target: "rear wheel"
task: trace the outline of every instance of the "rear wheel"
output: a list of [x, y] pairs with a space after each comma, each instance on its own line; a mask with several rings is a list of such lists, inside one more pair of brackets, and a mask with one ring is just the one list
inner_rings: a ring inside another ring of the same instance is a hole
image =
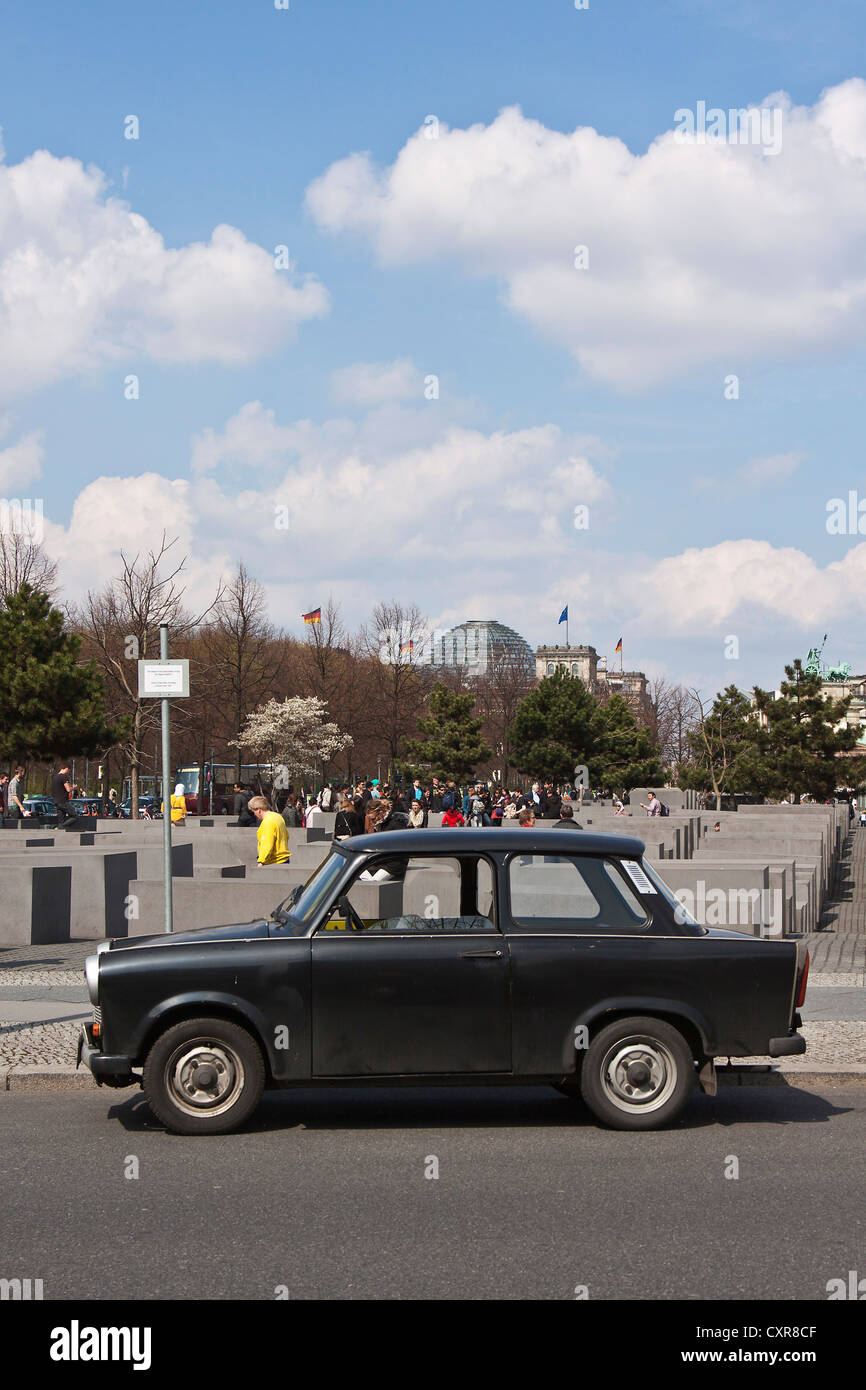
[[240, 1125], [257, 1106], [264, 1086], [265, 1072], [261, 1051], [255, 1039], [242, 1027], [223, 1019], [206, 1017], [184, 1021], [169, 1028], [153, 1044], [144, 1065], [143, 1088], [148, 1102], [155, 1115], [172, 1132], [189, 1135], [226, 1133]]
[[676, 1028], [662, 1020], [650, 1017], [635, 1017], [618, 1020], [601, 1030], [593, 1040], [582, 1062], [580, 1088], [583, 1099], [599, 1120], [614, 1128], [632, 1130], [654, 1129], [669, 1123], [679, 1114], [694, 1088], [696, 1079], [695, 1063], [689, 1045]]

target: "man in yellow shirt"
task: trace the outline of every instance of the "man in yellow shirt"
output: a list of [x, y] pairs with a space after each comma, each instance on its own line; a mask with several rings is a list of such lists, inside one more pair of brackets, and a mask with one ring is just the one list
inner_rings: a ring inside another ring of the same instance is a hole
[[259, 823], [257, 833], [258, 855], [258, 867], [278, 863], [285, 863], [289, 861], [288, 835], [286, 824], [283, 816], [272, 810], [267, 799], [263, 796], [255, 796], [249, 800], [249, 809]]

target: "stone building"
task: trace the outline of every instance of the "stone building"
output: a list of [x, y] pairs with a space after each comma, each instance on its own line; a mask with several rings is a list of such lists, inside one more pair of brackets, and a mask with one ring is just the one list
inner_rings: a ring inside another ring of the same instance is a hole
[[599, 698], [614, 694], [622, 695], [637, 717], [645, 717], [649, 709], [648, 679], [642, 671], [608, 670], [607, 657], [599, 657], [595, 648], [584, 645], [555, 645], [539, 647], [535, 654], [536, 677], [539, 681], [561, 667], [573, 676], [580, 678], [591, 692]]

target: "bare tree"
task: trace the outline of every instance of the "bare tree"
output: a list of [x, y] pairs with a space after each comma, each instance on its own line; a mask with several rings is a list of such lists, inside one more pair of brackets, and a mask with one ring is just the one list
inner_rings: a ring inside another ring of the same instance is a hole
[[[202, 697], [216, 716], [216, 725], [227, 742], [236, 740], [249, 714], [272, 691], [280, 666], [281, 654], [278, 647], [276, 630], [267, 618], [265, 590], [241, 562], [234, 577], [214, 603], [211, 619], [199, 630], [200, 663], [199, 675]], [[235, 759], [237, 780], [241, 779], [242, 751], [238, 745]]]
[[492, 748], [496, 751], [503, 784], [508, 787], [511, 771], [510, 761], [511, 755], [509, 732], [516, 716], [519, 704], [533, 688], [535, 683], [535, 671], [518, 660], [504, 647], [494, 647], [485, 674], [476, 678], [472, 684], [476, 699], [476, 711], [484, 718], [483, 733]]
[[20, 591], [24, 583], [44, 593], [50, 598], [55, 598], [57, 591], [57, 565], [45, 552], [41, 545], [26, 534], [13, 530], [0, 532], [0, 598], [8, 597]]
[[687, 736], [697, 729], [701, 719], [701, 708], [695, 693], [660, 676], [651, 681], [649, 689], [649, 715], [647, 722], [655, 743], [659, 746], [663, 763], [675, 770], [683, 764], [691, 760], [691, 747]]
[[[177, 584], [186, 560], [175, 563], [169, 553], [178, 541], [167, 542], [164, 532], [158, 549], [130, 558], [121, 552], [122, 572], [99, 592], [89, 592], [80, 612], [76, 614], [77, 626], [102, 667], [115, 709], [131, 716], [131, 735], [122, 751], [129, 765], [131, 784], [131, 815], [137, 818], [140, 769], [147, 734], [154, 729], [159, 717], [159, 702], [139, 699], [137, 661], [159, 653], [159, 628], [164, 622], [176, 633], [188, 632], [212, 610], [213, 604], [200, 617], [192, 618], [181, 605], [185, 587]], [[221, 585], [214, 603], [222, 597]]]
[[369, 659], [371, 704], [369, 712], [388, 754], [388, 778], [392, 781], [403, 741], [414, 732], [416, 720], [423, 706], [428, 682], [425, 671], [416, 661], [428, 637], [428, 621], [415, 605], [404, 606], [396, 601], [377, 604], [369, 621], [361, 630], [361, 646]]

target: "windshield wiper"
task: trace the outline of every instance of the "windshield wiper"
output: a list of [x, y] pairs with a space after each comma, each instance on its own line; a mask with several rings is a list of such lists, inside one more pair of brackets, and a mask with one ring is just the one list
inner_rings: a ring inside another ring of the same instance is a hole
[[290, 914], [289, 910], [297, 901], [303, 891], [305, 885], [300, 884], [294, 887], [289, 896], [278, 905], [271, 915], [271, 920], [283, 923]]

